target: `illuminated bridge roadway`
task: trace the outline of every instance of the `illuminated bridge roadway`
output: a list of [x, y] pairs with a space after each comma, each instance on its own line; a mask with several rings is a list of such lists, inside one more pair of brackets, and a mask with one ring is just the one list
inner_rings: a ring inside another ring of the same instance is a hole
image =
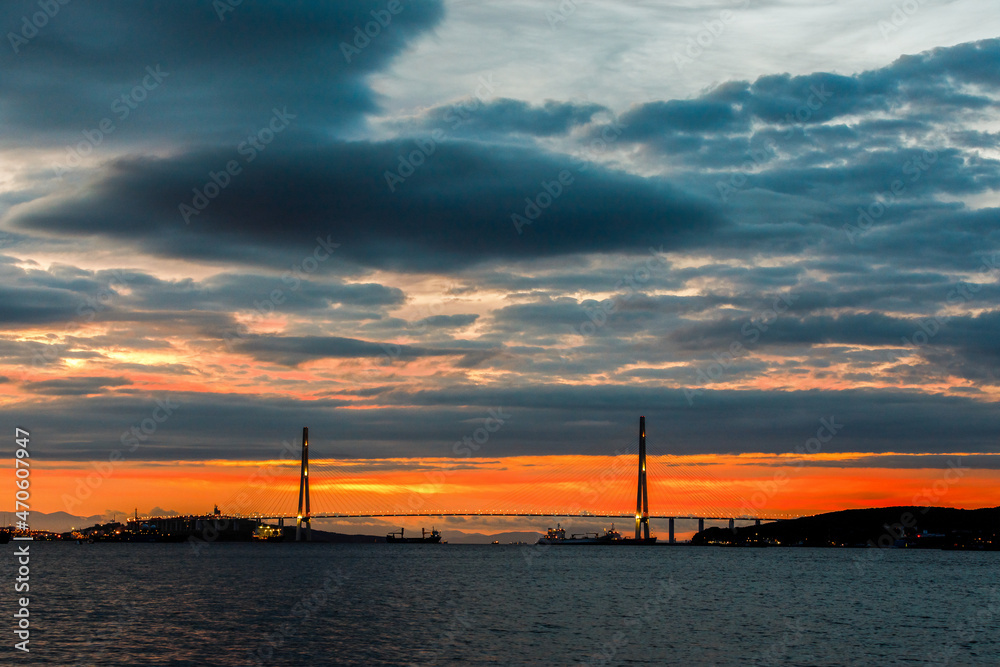
[[749, 516], [666, 515], [649, 513], [646, 471], [646, 452], [645, 419], [640, 417], [637, 497], [635, 513], [560, 512], [520, 512], [498, 511], [446, 512], [378, 512], [366, 513], [344, 512], [310, 512], [308, 428], [303, 428], [301, 470], [300, 468], [298, 511], [294, 516], [277, 513], [253, 513], [240, 516], [262, 520], [277, 520], [283, 527], [285, 520], [296, 520], [296, 540], [311, 539], [311, 519], [441, 517], [536, 517], [557, 518], [564, 517], [635, 519], [635, 538], [649, 537], [649, 519], [668, 520], [669, 530], [669, 542], [674, 544], [675, 520], [697, 520], [699, 532], [703, 530], [705, 521], [727, 521], [731, 530], [737, 521], [753, 521], [758, 525], [763, 521], [776, 521], [793, 518], [793, 515]]

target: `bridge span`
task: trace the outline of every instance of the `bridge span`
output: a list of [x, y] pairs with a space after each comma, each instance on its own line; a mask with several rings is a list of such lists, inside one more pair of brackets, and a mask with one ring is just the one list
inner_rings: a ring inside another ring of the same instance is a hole
[[650, 514], [647, 481], [645, 417], [640, 415], [639, 430], [638, 473], [636, 507], [635, 513], [551, 512], [503, 512], [483, 511], [462, 513], [456, 512], [398, 512], [348, 513], [312, 512], [310, 506], [309, 469], [309, 451], [308, 428], [303, 427], [301, 463], [299, 485], [298, 510], [295, 516], [281, 515], [253, 515], [249, 518], [264, 520], [278, 520], [283, 527], [285, 519], [296, 520], [296, 541], [311, 540], [311, 519], [360, 518], [462, 517], [507, 517], [594, 518], [635, 519], [635, 539], [649, 538], [649, 519], [668, 520], [669, 542], [675, 543], [675, 520], [698, 520], [699, 532], [703, 531], [705, 521], [728, 521], [729, 528], [733, 530], [736, 521], [754, 521], [758, 526], [763, 521], [779, 521], [787, 517], [749, 516], [702, 516], [678, 514]]
[[[583, 513], [537, 513], [481, 512], [471, 512], [467, 513], [374, 513], [368, 514], [346, 513], [314, 513], [309, 515], [309, 519], [375, 518], [454, 517], [525, 517], [548, 518], [598, 518], [631, 519], [635, 517], [631, 514]], [[764, 522], [784, 521], [786, 517], [725, 517], [666, 515], [648, 515], [646, 519], [668, 520], [669, 543], [675, 543], [675, 520], [698, 520], [698, 532], [704, 531], [705, 521], [727, 521], [731, 530], [735, 528], [735, 521], [754, 521], [757, 526]], [[308, 526], [309, 522], [305, 517], [293, 516], [273, 516], [253, 515], [247, 518], [263, 520], [277, 520], [280, 526], [284, 526], [284, 520], [296, 520], [300, 526], [306, 524], [306, 540], [311, 539], [311, 530]]]

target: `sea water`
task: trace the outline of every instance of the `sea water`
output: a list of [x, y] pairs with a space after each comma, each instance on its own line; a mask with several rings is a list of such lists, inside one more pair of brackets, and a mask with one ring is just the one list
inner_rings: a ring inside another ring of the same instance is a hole
[[[739, 665], [1000, 664], [1000, 553], [854, 549], [666, 547], [571, 547], [436, 545], [372, 545], [207, 543], [196, 549], [186, 544], [110, 544], [32, 543], [30, 594], [31, 630], [30, 655], [14, 655], [13, 620], [8, 614], [4, 664], [183, 665], [457, 665], [562, 664], [627, 665], [702, 664]], [[13, 544], [3, 548], [3, 610], [13, 609]]]

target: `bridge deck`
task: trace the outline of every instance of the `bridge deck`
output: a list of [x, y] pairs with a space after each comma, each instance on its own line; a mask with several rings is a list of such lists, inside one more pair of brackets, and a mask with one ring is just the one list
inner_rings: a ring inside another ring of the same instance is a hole
[[[635, 514], [560, 513], [513, 513], [471, 512], [469, 513], [377, 513], [365, 514], [345, 513], [323, 514], [310, 514], [310, 519], [347, 518], [378, 518], [401, 517], [470, 517], [474, 516], [491, 517], [546, 517], [557, 518], [564, 517], [635, 519]], [[711, 521], [727, 521], [731, 519], [741, 521], [776, 521], [787, 520], [795, 517], [718, 516], [670, 515], [649, 515], [650, 519], [702, 520]], [[269, 519], [298, 519], [295, 515], [253, 515], [244, 518]]]

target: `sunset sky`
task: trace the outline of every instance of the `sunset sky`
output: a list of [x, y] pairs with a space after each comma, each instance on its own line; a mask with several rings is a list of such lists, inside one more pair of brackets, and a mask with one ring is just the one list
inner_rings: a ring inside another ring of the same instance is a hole
[[[452, 1], [71, 3], [46, 16], [35, 0], [0, 6], [0, 272], [0, 398], [12, 448], [14, 426], [31, 431], [33, 510], [85, 516], [110, 512], [294, 511], [298, 439], [307, 425], [314, 458], [314, 511], [384, 511], [419, 497], [424, 509], [632, 511], [639, 414], [647, 416], [652, 514], [791, 514], [901, 504], [1000, 506], [1000, 15], [988, 0], [808, 3], [738, 2]], [[537, 521], [471, 520], [447, 525], [468, 530], [545, 529]]]

